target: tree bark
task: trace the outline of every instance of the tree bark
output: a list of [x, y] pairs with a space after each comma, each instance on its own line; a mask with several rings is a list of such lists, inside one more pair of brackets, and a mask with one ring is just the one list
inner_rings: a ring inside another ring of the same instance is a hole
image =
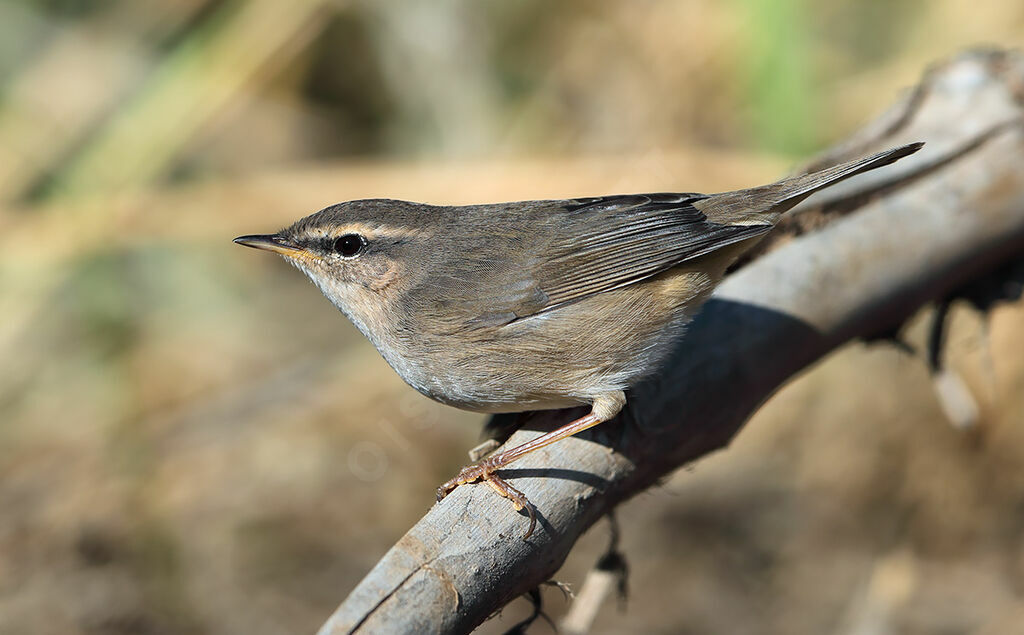
[[[372, 569], [321, 628], [322, 635], [355, 632], [467, 632], [514, 598], [547, 580], [558, 569], [581, 533], [619, 504], [684, 464], [726, 445], [760, 404], [790, 378], [846, 341], [892, 332], [922, 305], [945, 297], [964, 284], [1024, 254], [1024, 56], [1018, 53], [976, 50], [928, 71], [919, 86], [882, 116], [808, 167], [819, 167], [919, 139], [928, 143], [921, 152], [896, 164], [833, 187], [792, 212], [753, 258], [727, 279], [692, 324], [661, 374], [630, 391], [627, 409], [617, 420], [529, 455], [501, 472], [537, 506], [538, 529], [526, 542], [522, 538], [529, 521], [485, 485], [460, 487], [428, 512]], [[508, 440], [515, 446], [577, 415], [563, 411], [522, 414], [525, 427]]]

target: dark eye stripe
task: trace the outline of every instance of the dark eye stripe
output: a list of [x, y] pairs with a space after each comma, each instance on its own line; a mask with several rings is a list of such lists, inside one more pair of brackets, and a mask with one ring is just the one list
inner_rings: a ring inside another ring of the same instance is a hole
[[358, 234], [344, 234], [334, 241], [333, 247], [336, 252], [343, 257], [348, 258], [353, 258], [360, 254], [363, 250], [367, 243], [366, 239], [362, 236]]

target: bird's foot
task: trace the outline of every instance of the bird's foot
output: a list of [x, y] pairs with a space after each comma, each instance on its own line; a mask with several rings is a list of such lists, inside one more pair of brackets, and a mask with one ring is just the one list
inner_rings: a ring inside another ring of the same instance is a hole
[[475, 464], [463, 468], [456, 477], [441, 485], [437, 491], [437, 501], [439, 502], [457, 487], [480, 480], [486, 483], [496, 492], [503, 497], [509, 499], [516, 511], [526, 511], [530, 519], [530, 527], [522, 539], [527, 540], [534, 531], [537, 522], [534, 507], [523, 493], [509, 484], [495, 473], [502, 465], [499, 461], [494, 461], [495, 457], [489, 457]]

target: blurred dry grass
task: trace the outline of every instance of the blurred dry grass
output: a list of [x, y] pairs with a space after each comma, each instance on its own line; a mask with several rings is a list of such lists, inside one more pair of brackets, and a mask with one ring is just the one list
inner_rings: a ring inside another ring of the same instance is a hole
[[[232, 235], [275, 228], [335, 200], [375, 196], [459, 202], [650, 190], [729, 189], [773, 178], [804, 152], [838, 138], [914, 82], [925, 63], [975, 43], [1019, 44], [1024, 34], [1024, 5], [1017, 3], [764, 1], [447, 3], [200, 0], [70, 2], [18, 0], [0, 5], [0, 395], [0, 633], [293, 632], [311, 630], [429, 504], [434, 486], [462, 463], [481, 417], [436, 405], [408, 389], [324, 299], [285, 264], [231, 248]], [[1024, 337], [1024, 305], [997, 309], [986, 334], [966, 308], [956, 312], [951, 358], [984, 406], [982, 428], [967, 434], [945, 425], [921, 362], [884, 347], [849, 347], [780, 392], [732, 447], [626, 506], [620, 514], [634, 593], [626, 614], [609, 605], [598, 622], [602, 632], [1003, 633], [1019, 622], [1024, 584]], [[577, 549], [558, 578], [578, 583], [606, 541], [600, 526]], [[515, 605], [483, 631], [498, 632], [525, 608]], [[553, 614], [565, 607], [557, 593], [545, 593]]]

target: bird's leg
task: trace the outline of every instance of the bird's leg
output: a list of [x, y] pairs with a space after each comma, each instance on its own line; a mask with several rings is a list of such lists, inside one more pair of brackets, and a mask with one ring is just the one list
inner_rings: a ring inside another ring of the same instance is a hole
[[499, 477], [495, 472], [527, 454], [588, 429], [612, 418], [620, 411], [626, 400], [622, 391], [608, 395], [603, 395], [594, 400], [590, 413], [559, 428], [513, 448], [492, 455], [472, 465], [463, 468], [456, 477], [448, 481], [437, 489], [437, 500], [440, 501], [458, 486], [481, 480], [485, 482], [500, 495], [510, 500], [517, 511], [526, 509], [531, 521], [530, 527], [523, 539], [527, 539], [533, 532], [536, 524], [536, 519], [533, 507], [524, 494]]
[[533, 533], [536, 523], [536, 515], [533, 507], [524, 494], [510, 485], [494, 472], [528, 453], [575, 434], [601, 423], [603, 420], [591, 413], [558, 429], [503, 452], [494, 454], [472, 465], [463, 468], [456, 477], [448, 481], [438, 488], [437, 493], [438, 503], [458, 486], [482, 480], [500, 495], [510, 500], [516, 511], [526, 510], [530, 518], [530, 526], [523, 538], [527, 539]]

